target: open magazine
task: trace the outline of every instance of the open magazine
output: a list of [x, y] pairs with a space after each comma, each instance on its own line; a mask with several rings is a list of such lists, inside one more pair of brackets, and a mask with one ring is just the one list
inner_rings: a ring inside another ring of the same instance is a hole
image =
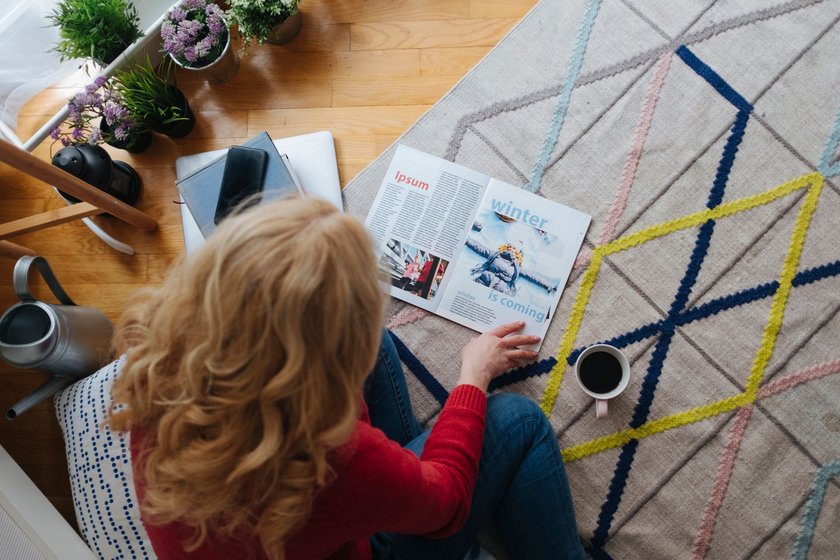
[[390, 295], [478, 331], [483, 332], [501, 324], [521, 320], [527, 322], [523, 334], [545, 335], [591, 220], [590, 216], [459, 165], [399, 144], [365, 223], [378, 245], [380, 269], [388, 275]]

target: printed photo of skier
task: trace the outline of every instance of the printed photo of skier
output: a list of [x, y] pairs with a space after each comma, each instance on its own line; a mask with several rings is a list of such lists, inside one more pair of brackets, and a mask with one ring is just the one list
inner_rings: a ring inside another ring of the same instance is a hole
[[551, 271], [559, 269], [564, 249], [562, 242], [554, 235], [485, 207], [478, 214], [465, 243], [466, 249], [461, 256], [469, 266], [469, 273], [473, 281], [495, 291], [538, 306], [548, 305], [549, 297], [561, 287], [558, 279], [551, 276]]

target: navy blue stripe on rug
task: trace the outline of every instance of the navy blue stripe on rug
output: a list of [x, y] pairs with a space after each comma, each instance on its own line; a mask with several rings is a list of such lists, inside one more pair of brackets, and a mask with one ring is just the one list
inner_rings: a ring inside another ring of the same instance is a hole
[[[609, 339], [597, 342], [600, 344], [607, 344], [619, 348], [623, 348], [635, 343], [652, 337], [660, 333], [663, 325], [663, 321], [656, 321]], [[578, 357], [589, 345], [574, 349], [567, 359], [567, 363], [571, 366], [577, 361]]]
[[593, 560], [614, 560], [606, 551], [601, 548], [586, 547], [585, 550], [588, 554], [589, 553]]
[[711, 209], [717, 207], [722, 201], [724, 192], [739, 146], [743, 139], [752, 107], [748, 110], [743, 110], [738, 112], [730, 134], [727, 140], [724, 148], [722, 157], [717, 169], [714, 182], [707, 201], [707, 208]]
[[[675, 322], [675, 326], [679, 327], [736, 307], [754, 302], [775, 295], [779, 285], [778, 281], [772, 281], [716, 298], [706, 303], [681, 312]], [[597, 342], [611, 345], [617, 348], [624, 348], [632, 344], [660, 334], [664, 325], [664, 321], [655, 321], [607, 340]], [[840, 275], [840, 259], [797, 273], [793, 280], [792, 285], [796, 287], [807, 285], [828, 278]], [[573, 365], [580, 354], [588, 346], [583, 346], [574, 350], [567, 360], [568, 365]]]
[[[685, 307], [698, 277], [709, 248], [714, 231], [715, 220], [708, 220], [700, 227], [690, 259], [666, 317], [662, 322], [661, 333], [652, 354], [630, 425], [637, 429], [647, 421], [657, 388], [676, 328], [676, 320]], [[732, 167], [745, 132], [752, 107], [716, 73], [684, 47], [679, 47], [678, 54], [687, 64], [739, 110], [724, 147], [707, 200], [707, 208], [713, 209], [721, 203]], [[614, 516], [620, 504], [638, 445], [638, 440], [632, 440], [623, 446], [613, 474], [608, 493], [600, 512], [597, 525], [593, 533], [592, 546], [598, 550], [606, 543]]]
[[606, 553], [608, 552], [602, 548], [595, 548], [591, 546], [586, 546], [582, 548], [592, 557], [592, 560], [613, 560], [613, 557]]
[[687, 65], [710, 84], [719, 94], [741, 111], [752, 112], [752, 107], [750, 103], [733, 88], [718, 74], [706, 64], [702, 61], [685, 45], [681, 45], [676, 49], [676, 53], [683, 61]]
[[491, 392], [502, 388], [549, 372], [557, 362], [556, 358], [551, 357], [511, 370], [494, 379], [489, 386], [488, 391]]
[[715, 220], [709, 220], [701, 226], [688, 266], [672, 303], [668, 316], [663, 322], [662, 334], [656, 344], [641, 390], [630, 425], [635, 429], [644, 424], [647, 420], [664, 363], [670, 348], [670, 344], [676, 329], [676, 319], [686, 304], [700, 271], [709, 247], [714, 230]]
[[393, 340], [400, 359], [406, 366], [441, 405], [445, 403], [449, 395], [448, 391], [438, 382], [425, 366], [395, 334], [389, 331]]
[[626, 444], [622, 448], [608, 492], [608, 497], [603, 506], [599, 515], [598, 524], [591, 541], [592, 548], [599, 551], [606, 543], [609, 529], [621, 498], [635, 456], [635, 452], [638, 446], [639, 440], [632, 440]]

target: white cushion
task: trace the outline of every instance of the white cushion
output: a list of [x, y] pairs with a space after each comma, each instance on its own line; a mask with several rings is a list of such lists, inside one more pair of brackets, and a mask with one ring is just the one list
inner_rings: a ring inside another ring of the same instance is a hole
[[111, 386], [121, 367], [122, 360], [117, 360], [69, 387], [55, 396], [56, 413], [64, 436], [71, 487], [79, 529], [88, 546], [102, 559], [156, 559], [155, 555], [140, 517], [138, 502], [134, 487], [128, 434], [113, 432], [105, 424], [106, 414], [111, 404]]

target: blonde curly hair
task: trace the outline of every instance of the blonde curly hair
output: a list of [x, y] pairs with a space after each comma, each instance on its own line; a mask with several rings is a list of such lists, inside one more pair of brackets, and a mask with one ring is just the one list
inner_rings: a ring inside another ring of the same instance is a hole
[[362, 224], [322, 200], [303, 198], [265, 204], [224, 221], [201, 249], [172, 268], [161, 287], [136, 294], [129, 302], [116, 336], [116, 349], [127, 352], [124, 367], [113, 388], [115, 407], [108, 421], [113, 430], [141, 429], [146, 437], [139, 464], [147, 487], [141, 509], [154, 524], [178, 522], [195, 529], [195, 537], [185, 544], [188, 551], [197, 549], [211, 533], [229, 537], [247, 534], [257, 537], [269, 558], [284, 559], [284, 543], [307, 520], [315, 493], [330, 480], [327, 452], [347, 442], [357, 421], [363, 381], [375, 363], [383, 319], [384, 297], [380, 289], [372, 243]]

